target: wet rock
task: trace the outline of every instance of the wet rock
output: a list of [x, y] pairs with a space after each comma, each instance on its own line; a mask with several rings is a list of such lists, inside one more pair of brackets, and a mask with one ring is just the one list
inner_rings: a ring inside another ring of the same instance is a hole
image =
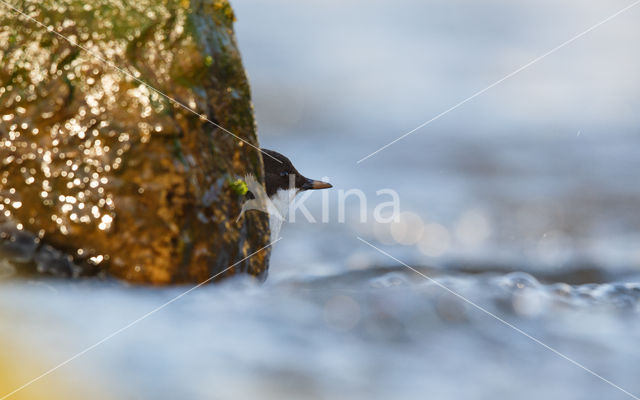
[[36, 235], [21, 230], [17, 228], [12, 224], [6, 222], [0, 225], [0, 258], [6, 261], [10, 261], [16, 263], [26, 263], [31, 262], [37, 249], [39, 240]]
[[[41, 25], [0, 4], [0, 219], [38, 238], [37, 249], [19, 241], [1, 245], [16, 263], [34, 263], [36, 269], [71, 276], [98, 269], [130, 281], [159, 284], [202, 281], [265, 246], [269, 242], [266, 214], [249, 213], [236, 224], [243, 197], [232, 190], [231, 183], [249, 173], [262, 177], [261, 154], [248, 144], [258, 145], [249, 89], [232, 28], [234, 15], [227, 1], [139, 1], [126, 3], [104, 0], [92, 2], [27, 0], [14, 5]], [[269, 251], [263, 251], [233, 266], [225, 275], [244, 272], [261, 277], [266, 271]], [[141, 80], [196, 111], [197, 115], [144, 85]], [[17, 246], [27, 254], [13, 259]], [[238, 138], [206, 120], [216, 122]]]
[[47, 245], [45, 245], [38, 251], [33, 260], [35, 264], [37, 273], [50, 275], [58, 277], [78, 277], [82, 274], [83, 269], [77, 265], [74, 264], [73, 259], [70, 255], [67, 255]]

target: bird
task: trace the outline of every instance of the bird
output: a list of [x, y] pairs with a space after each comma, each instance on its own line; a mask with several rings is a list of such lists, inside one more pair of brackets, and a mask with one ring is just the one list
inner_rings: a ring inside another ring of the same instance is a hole
[[[309, 190], [327, 189], [333, 187], [330, 183], [318, 180], [309, 179], [302, 175], [293, 165], [289, 158], [276, 151], [262, 148], [265, 178], [264, 193], [260, 193], [263, 189], [257, 182], [253, 185], [249, 184], [249, 191], [247, 195], [248, 202], [243, 205], [243, 211], [250, 209], [258, 209], [269, 213], [270, 229], [272, 239], [277, 238], [281, 227], [288, 213], [289, 207], [298, 193]], [[265, 193], [268, 201], [264, 197]]]
[[265, 149], [260, 150], [268, 156], [263, 158], [265, 175], [265, 187], [267, 195], [271, 198], [279, 192], [277, 191], [286, 190], [284, 191], [294, 190], [297, 195], [300, 191], [332, 188], [332, 184], [322, 181], [309, 179], [300, 174], [287, 157], [276, 151]]

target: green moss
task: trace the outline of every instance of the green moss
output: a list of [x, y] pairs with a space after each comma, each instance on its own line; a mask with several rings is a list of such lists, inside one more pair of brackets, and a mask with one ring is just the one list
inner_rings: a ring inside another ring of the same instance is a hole
[[239, 196], [243, 196], [248, 192], [248, 188], [246, 183], [241, 179], [237, 179], [236, 181], [230, 181], [229, 184], [231, 190]]
[[228, 1], [224, 0], [216, 0], [213, 2], [214, 10], [223, 16], [228, 20], [228, 24], [236, 21], [235, 15]]
[[198, 17], [190, 14], [185, 20], [184, 25], [185, 34], [181, 47], [182, 53], [180, 57], [175, 58], [170, 67], [170, 75], [173, 82], [188, 88], [201, 87], [204, 80], [211, 72], [209, 68], [213, 63], [213, 59], [202, 54], [202, 37], [203, 33], [199, 32]]
[[186, 166], [187, 165], [186, 161], [184, 157], [182, 146], [179, 139], [175, 138], [173, 141], [174, 147], [173, 145], [173, 149], [174, 157], [178, 159], [182, 164]]

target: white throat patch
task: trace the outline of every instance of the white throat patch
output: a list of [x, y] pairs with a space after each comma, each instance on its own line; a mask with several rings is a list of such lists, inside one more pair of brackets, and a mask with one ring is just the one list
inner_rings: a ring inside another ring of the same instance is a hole
[[288, 215], [290, 204], [293, 202], [298, 191], [297, 189], [278, 189], [276, 193], [270, 198], [271, 202], [269, 204], [269, 217], [271, 240], [279, 239], [279, 234], [283, 223], [286, 219]]

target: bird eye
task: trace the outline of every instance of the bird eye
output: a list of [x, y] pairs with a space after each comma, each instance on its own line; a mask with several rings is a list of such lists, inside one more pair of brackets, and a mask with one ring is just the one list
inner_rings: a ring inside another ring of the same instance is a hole
[[285, 171], [281, 171], [283, 172], [280, 172], [280, 176], [282, 177], [286, 177], [288, 174], [289, 173]]

